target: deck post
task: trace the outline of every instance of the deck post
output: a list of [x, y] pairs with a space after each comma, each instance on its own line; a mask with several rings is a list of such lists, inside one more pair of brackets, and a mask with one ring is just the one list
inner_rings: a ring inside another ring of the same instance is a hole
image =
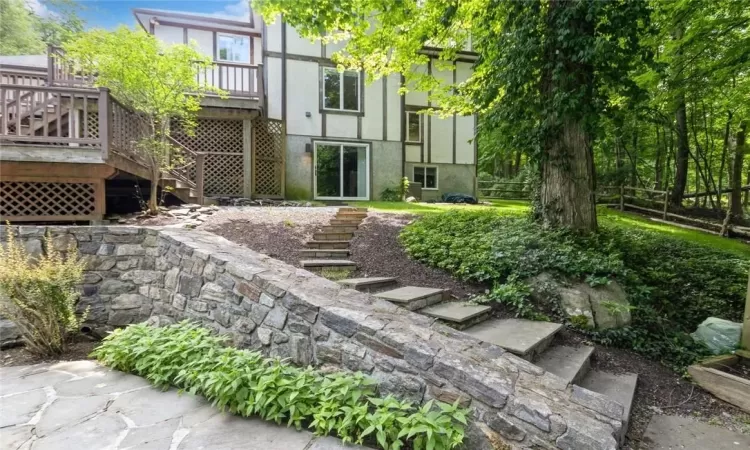
[[54, 47], [48, 44], [47, 52], [48, 50], [47, 59], [47, 86], [52, 86], [54, 83], [54, 56], [53, 58]]
[[98, 116], [99, 138], [101, 142], [101, 149], [102, 159], [106, 160], [109, 156], [109, 152], [111, 141], [111, 121], [112, 117], [111, 110], [111, 101], [108, 88], [103, 87], [99, 88], [98, 111]]
[[198, 204], [203, 205], [204, 203], [204, 180], [205, 158], [205, 153], [201, 152], [197, 152], [195, 157], [196, 159], [196, 188], [195, 188], [197, 192]]
[[265, 98], [264, 77], [264, 69], [263, 64], [259, 64], [256, 69], [257, 84], [256, 86], [257, 94], [259, 101], [261, 111], [264, 109]]

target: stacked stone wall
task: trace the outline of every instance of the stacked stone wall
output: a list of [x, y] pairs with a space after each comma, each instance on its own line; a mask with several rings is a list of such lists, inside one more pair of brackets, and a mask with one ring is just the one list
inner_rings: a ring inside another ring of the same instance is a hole
[[288, 358], [297, 365], [323, 366], [367, 373], [378, 381], [381, 394], [391, 394], [420, 403], [435, 399], [451, 403], [457, 400], [473, 409], [473, 418], [466, 441], [467, 450], [515, 448], [616, 449], [623, 406], [602, 395], [566, 383], [558, 377], [491, 344], [484, 343], [426, 317], [411, 312], [370, 295], [347, 289], [333, 282], [248, 249], [205, 231], [130, 227], [44, 227], [22, 226], [13, 228], [13, 232], [33, 254], [43, 251], [45, 233], [50, 232], [52, 245], [61, 250], [75, 248], [87, 262], [80, 307], [88, 309], [91, 326], [123, 326], [152, 318], [161, 323], [190, 319], [231, 337], [235, 346], [263, 351], [267, 355]]

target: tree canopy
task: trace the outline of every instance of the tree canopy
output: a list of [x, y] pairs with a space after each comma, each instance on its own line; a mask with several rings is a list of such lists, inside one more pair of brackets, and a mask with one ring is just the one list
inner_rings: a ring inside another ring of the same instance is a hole
[[39, 15], [30, 9], [28, 4], [23, 0], [0, 0], [0, 54], [7, 55], [41, 54], [45, 52], [47, 45], [59, 45], [70, 39], [77, 33], [83, 31], [84, 23], [77, 14], [81, 7], [72, 0], [48, 0], [42, 3], [47, 10], [47, 15]]

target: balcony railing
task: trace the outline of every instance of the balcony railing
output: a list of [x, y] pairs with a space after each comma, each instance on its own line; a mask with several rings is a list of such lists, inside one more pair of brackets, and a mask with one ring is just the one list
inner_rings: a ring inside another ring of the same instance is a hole
[[228, 92], [230, 96], [249, 97], [262, 99], [264, 87], [262, 65], [252, 65], [239, 63], [221, 62], [215, 62], [213, 66], [201, 68], [196, 75], [197, 82], [205, 86], [210, 86], [218, 88]]

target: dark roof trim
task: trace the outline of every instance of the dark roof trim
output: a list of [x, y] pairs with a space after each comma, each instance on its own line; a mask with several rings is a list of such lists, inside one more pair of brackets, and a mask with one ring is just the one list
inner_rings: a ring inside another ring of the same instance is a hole
[[134, 8], [132, 11], [134, 15], [141, 14], [168, 17], [179, 19], [192, 20], [199, 20], [205, 22], [209, 22], [224, 25], [253, 28], [255, 27], [252, 7], [250, 10], [250, 17], [248, 22], [244, 22], [218, 18], [210, 16], [197, 14], [186, 14], [178, 12], [157, 10], [140, 8]]

